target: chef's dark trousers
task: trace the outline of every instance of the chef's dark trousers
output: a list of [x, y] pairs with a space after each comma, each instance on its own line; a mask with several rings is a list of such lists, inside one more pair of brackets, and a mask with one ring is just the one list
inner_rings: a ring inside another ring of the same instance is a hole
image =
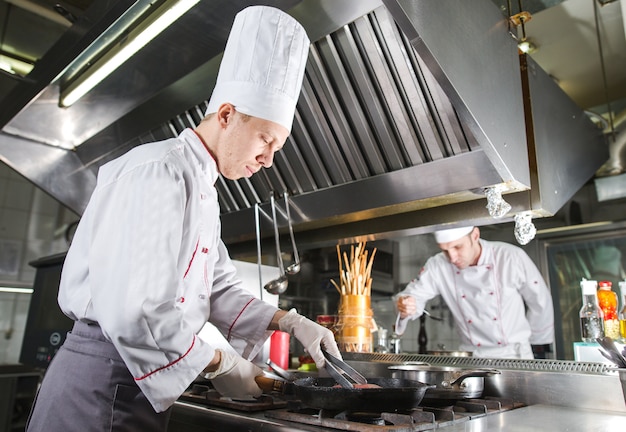
[[30, 415], [26, 431], [31, 432], [110, 432], [166, 431], [170, 410], [162, 413], [156, 413], [137, 385], [114, 347], [103, 335], [98, 325], [76, 322], [63, 345], [56, 354], [46, 372]]

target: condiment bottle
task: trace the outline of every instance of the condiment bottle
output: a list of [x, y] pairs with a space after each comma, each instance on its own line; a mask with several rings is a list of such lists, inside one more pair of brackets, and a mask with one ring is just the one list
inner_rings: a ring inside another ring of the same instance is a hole
[[582, 301], [583, 305], [579, 313], [582, 340], [585, 342], [596, 342], [596, 338], [602, 337], [604, 336], [603, 313], [601, 309], [599, 308], [597, 298], [597, 282], [592, 280], [582, 280], [580, 284], [582, 292]]
[[599, 288], [597, 294], [599, 307], [601, 308], [604, 316], [604, 333], [606, 337], [609, 337], [614, 340], [620, 340], [620, 330], [618, 316], [618, 298], [616, 293], [612, 289], [612, 282], [608, 281], [600, 281], [598, 284]]
[[626, 281], [620, 281], [619, 284], [622, 302], [622, 308], [618, 316], [620, 325], [620, 334], [622, 342], [626, 342]]

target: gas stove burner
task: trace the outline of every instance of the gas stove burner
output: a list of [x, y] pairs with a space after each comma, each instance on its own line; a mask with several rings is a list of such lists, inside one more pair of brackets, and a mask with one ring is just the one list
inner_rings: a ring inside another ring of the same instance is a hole
[[460, 400], [451, 406], [422, 406], [405, 411], [391, 412], [373, 412], [317, 410], [300, 405], [296, 401], [292, 401], [288, 408], [266, 411], [265, 417], [298, 423], [324, 427], [339, 430], [366, 432], [407, 432], [428, 431], [467, 421], [471, 419], [503, 412], [523, 406], [523, 404], [504, 398], [486, 398], [484, 399], [474, 399]]
[[372, 425], [380, 425], [382, 426], [386, 424], [380, 413], [360, 412], [344, 412], [334, 418], [355, 422]]
[[179, 400], [190, 402], [194, 402], [202, 405], [220, 407], [231, 409], [237, 411], [243, 411], [247, 412], [262, 411], [271, 409], [284, 408], [287, 406], [287, 402], [283, 400], [277, 399], [270, 395], [262, 395], [258, 398], [246, 399], [235, 399], [222, 397], [216, 390], [207, 386], [196, 384], [182, 394]]

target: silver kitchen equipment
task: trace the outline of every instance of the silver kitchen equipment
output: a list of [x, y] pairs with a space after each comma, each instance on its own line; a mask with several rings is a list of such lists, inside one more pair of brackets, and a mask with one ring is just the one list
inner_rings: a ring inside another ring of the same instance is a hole
[[443, 318], [438, 316], [433, 316], [428, 310], [424, 309], [423, 312], [426, 315], [432, 319], [438, 321], [443, 321]]
[[294, 275], [298, 273], [301, 267], [300, 260], [295, 240], [290, 212], [290, 203], [287, 192], [284, 192], [284, 198], [286, 211], [286, 215], [288, 223], [289, 232], [292, 245], [294, 258], [294, 262], [286, 268], [286, 273], [290, 275]]
[[282, 253], [280, 247], [280, 243], [276, 212], [276, 205], [273, 193], [270, 197], [270, 201], [272, 210], [272, 215], [277, 257], [277, 262], [279, 270], [279, 277], [269, 282], [264, 286], [265, 290], [272, 294], [280, 294], [284, 293], [288, 285], [288, 280], [286, 275], [282, 258]]
[[501, 373], [499, 370], [491, 369], [467, 369], [455, 367], [430, 366], [411, 364], [402, 364], [388, 367], [393, 377], [423, 382], [435, 386], [435, 388], [427, 390], [425, 397], [429, 400], [451, 400], [473, 398], [478, 398], [482, 396], [484, 385], [484, 378]]
[[367, 379], [356, 370], [340, 359], [332, 355], [322, 348], [322, 352], [326, 360], [325, 368], [331, 377], [344, 388], [354, 388], [353, 382], [357, 384], [367, 384]]

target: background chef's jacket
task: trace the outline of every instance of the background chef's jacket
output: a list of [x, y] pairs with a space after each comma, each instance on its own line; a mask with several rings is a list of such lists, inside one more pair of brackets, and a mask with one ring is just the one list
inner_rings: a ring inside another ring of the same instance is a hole
[[420, 316], [428, 300], [441, 295], [455, 318], [455, 324], [461, 340], [460, 349], [469, 351], [484, 350], [495, 356], [500, 352], [510, 352], [509, 346], [516, 344], [535, 344], [540, 345], [552, 343], [554, 339], [554, 318], [552, 298], [541, 274], [530, 258], [521, 248], [502, 242], [491, 242], [479, 238], [482, 248], [478, 264], [461, 270], [451, 263], [443, 252], [428, 259], [418, 278], [410, 282], [404, 290], [394, 296], [394, 300], [401, 296], [410, 295], [416, 298], [418, 314], [399, 320], [396, 331], [403, 334], [409, 319], [414, 320]]
[[140, 388], [157, 412], [167, 410], [214, 357], [214, 348], [196, 336], [208, 319], [248, 360], [254, 357], [270, 334], [266, 329], [277, 309], [253, 297], [243, 289], [220, 236], [219, 204], [214, 184], [218, 176], [217, 165], [193, 130], [186, 129], [176, 138], [139, 146], [100, 168], [96, 187], [76, 232], [66, 258], [60, 286], [59, 303], [64, 313], [74, 320], [98, 323], [104, 334], [115, 346]]

